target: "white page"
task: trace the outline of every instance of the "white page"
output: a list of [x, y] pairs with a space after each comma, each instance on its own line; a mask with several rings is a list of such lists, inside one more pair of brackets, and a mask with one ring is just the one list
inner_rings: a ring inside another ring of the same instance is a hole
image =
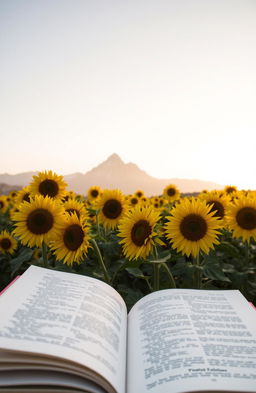
[[155, 292], [143, 298], [133, 307], [128, 316], [128, 362], [127, 393], [167, 393], [200, 392], [213, 391], [256, 392], [256, 313], [239, 291], [220, 291], [171, 289]]
[[127, 311], [124, 301], [116, 291], [102, 281], [76, 274], [67, 273], [31, 266], [13, 285], [9, 290], [0, 297], [0, 348], [18, 350], [26, 352], [32, 352], [62, 357], [71, 361], [77, 362], [95, 371], [101, 375], [112, 385], [118, 393], [124, 393], [125, 385]]

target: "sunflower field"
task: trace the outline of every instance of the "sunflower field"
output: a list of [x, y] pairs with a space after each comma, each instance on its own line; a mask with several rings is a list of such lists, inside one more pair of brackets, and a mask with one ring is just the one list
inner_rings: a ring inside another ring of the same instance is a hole
[[165, 187], [161, 195], [146, 197], [143, 190], [136, 190], [133, 195], [124, 195], [119, 189], [101, 189], [98, 185], [88, 188], [83, 196], [67, 190], [67, 186], [62, 177], [51, 171], [44, 171], [33, 177], [32, 182], [21, 190], [12, 192], [8, 195], [0, 195], [0, 290], [16, 277], [24, 272], [30, 265], [34, 265], [93, 277], [103, 280], [115, 288], [122, 295], [129, 310], [135, 302], [150, 292], [170, 288], [229, 289], [239, 289], [247, 299], [256, 305], [256, 192], [251, 190], [239, 190], [234, 186], [226, 186], [223, 190], [203, 191], [195, 195], [182, 195], [174, 184]]

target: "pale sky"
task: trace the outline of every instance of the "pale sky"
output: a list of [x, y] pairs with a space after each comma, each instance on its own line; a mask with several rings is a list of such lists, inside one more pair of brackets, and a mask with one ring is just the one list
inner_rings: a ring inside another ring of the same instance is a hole
[[126, 162], [133, 162], [150, 175], [161, 178], [182, 178], [206, 180], [242, 188], [256, 189], [256, 4], [254, 0], [0, 0], [0, 172], [13, 174], [27, 171], [51, 169], [61, 175], [87, 171], [98, 165], [110, 155], [116, 153]]

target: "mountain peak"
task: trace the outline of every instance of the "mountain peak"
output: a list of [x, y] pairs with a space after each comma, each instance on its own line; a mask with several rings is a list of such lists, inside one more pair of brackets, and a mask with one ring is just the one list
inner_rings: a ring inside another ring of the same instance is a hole
[[[167, 184], [175, 184], [181, 192], [199, 192], [204, 189], [212, 190], [213, 189], [221, 189], [224, 187], [215, 183], [198, 180], [184, 179], [176, 179], [172, 178], [168, 179], [158, 179], [149, 175], [132, 162], [124, 163], [118, 154], [114, 153], [96, 167], [84, 174], [80, 173], [71, 174], [64, 177], [67, 182], [70, 189], [77, 193], [84, 194], [88, 188], [94, 185], [98, 185], [103, 189], [113, 189], [117, 188], [130, 195], [138, 189], [142, 189], [146, 195], [160, 195]], [[0, 187], [2, 182], [8, 185], [20, 185], [20, 188], [29, 184], [32, 180], [32, 176], [39, 172], [28, 172], [22, 174], [12, 175], [4, 174], [0, 175]], [[0, 195], [1, 193], [1, 186], [0, 188]], [[10, 191], [3, 191], [7, 193]]]
[[123, 164], [123, 162], [121, 158], [120, 158], [118, 154], [114, 153], [108, 157], [106, 161], [106, 162], [110, 162], [114, 164]]

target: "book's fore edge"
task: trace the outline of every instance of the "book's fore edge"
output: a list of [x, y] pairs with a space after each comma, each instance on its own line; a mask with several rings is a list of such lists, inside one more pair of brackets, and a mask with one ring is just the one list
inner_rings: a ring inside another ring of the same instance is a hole
[[[114, 385], [106, 378], [100, 373], [89, 366], [83, 365], [81, 369], [81, 363], [73, 361], [58, 355], [54, 355], [45, 353], [40, 353], [33, 351], [27, 351], [12, 349], [4, 349], [4, 351], [14, 354], [19, 353], [26, 356], [28, 360], [31, 355], [39, 359], [46, 359], [50, 360], [57, 361], [67, 367], [67, 371], [70, 375], [75, 376], [79, 376], [90, 382], [94, 383], [101, 388], [106, 390], [106, 392], [111, 393], [118, 393]], [[82, 376], [82, 368], [86, 374]], [[29, 372], [28, 368], [27, 370], [22, 370], [25, 372]], [[78, 374], [74, 373], [78, 368]], [[15, 366], [11, 371], [14, 372], [15, 370]], [[42, 363], [38, 363], [36, 364], [42, 365]], [[2, 387], [0, 385], [0, 393]], [[0, 353], [2, 350], [0, 346]], [[53, 365], [51, 363], [50, 367]], [[40, 369], [37, 371], [41, 371]]]

